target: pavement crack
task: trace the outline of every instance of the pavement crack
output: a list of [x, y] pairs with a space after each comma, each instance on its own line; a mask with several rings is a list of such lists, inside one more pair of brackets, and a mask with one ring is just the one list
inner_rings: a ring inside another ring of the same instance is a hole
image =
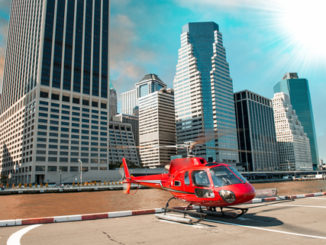
[[103, 231], [102, 233], [106, 235], [109, 240], [120, 245], [127, 245], [114, 239], [110, 236], [111, 235]]

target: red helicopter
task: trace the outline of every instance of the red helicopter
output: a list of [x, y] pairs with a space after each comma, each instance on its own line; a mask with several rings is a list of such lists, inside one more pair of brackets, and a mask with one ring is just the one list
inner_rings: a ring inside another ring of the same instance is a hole
[[[168, 173], [146, 176], [135, 177], [130, 175], [127, 164], [123, 157], [123, 165], [125, 177], [124, 183], [126, 183], [126, 194], [130, 192], [131, 184], [136, 184], [168, 191], [174, 196], [166, 203], [165, 211], [169, 211], [168, 207], [169, 203], [172, 199], [179, 199], [183, 200], [189, 204], [184, 213], [192, 205], [200, 206], [200, 212], [212, 215], [224, 215], [223, 208], [225, 207], [241, 211], [241, 213], [236, 215], [235, 218], [247, 212], [247, 208], [232, 207], [232, 206], [248, 202], [255, 197], [255, 189], [235, 168], [230, 165], [222, 163], [208, 163], [204, 158], [198, 157], [189, 157], [184, 158], [175, 159], [170, 162]], [[220, 208], [220, 212], [216, 212], [216, 208]], [[206, 207], [206, 210], [202, 210], [202, 207]]]

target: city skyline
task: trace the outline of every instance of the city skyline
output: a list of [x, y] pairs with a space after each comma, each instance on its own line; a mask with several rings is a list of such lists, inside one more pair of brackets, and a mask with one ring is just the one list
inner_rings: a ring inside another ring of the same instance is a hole
[[[112, 0], [111, 5], [111, 33], [117, 33], [112, 41], [114, 48], [111, 59], [111, 81], [119, 94], [130, 89], [145, 73], [156, 73], [171, 87], [177, 60], [177, 51], [179, 43], [180, 27], [189, 22], [202, 21], [215, 21], [220, 26], [228, 56], [228, 60], [234, 85], [234, 91], [248, 89], [269, 98], [273, 97], [273, 86], [279, 81], [279, 77], [288, 72], [298, 72], [300, 76], [309, 80], [313, 109], [315, 116], [316, 130], [320, 157], [326, 159], [326, 128], [325, 124], [326, 116], [323, 111], [326, 72], [322, 68], [325, 63], [324, 48], [320, 50], [321, 55], [317, 56], [311, 49], [297, 49], [310, 43], [300, 43], [296, 46], [294, 40], [291, 42], [276, 20], [280, 13], [288, 13], [289, 9], [278, 1], [263, 4], [258, 1], [246, 1], [242, 5], [239, 0], [228, 3], [220, 1], [202, 1], [198, 4], [194, 1], [131, 1], [126, 0], [118, 1]], [[5, 49], [6, 27], [9, 17], [9, 10], [10, 1], [0, 1], [0, 35], [1, 55]], [[319, 28], [316, 18], [303, 18], [307, 22], [315, 21], [315, 25], [310, 24], [311, 30], [304, 25], [306, 36], [316, 39], [324, 40], [324, 33], [314, 37], [313, 29]], [[301, 50], [310, 50], [312, 55], [303, 60]], [[298, 3], [293, 5], [293, 12], [301, 12], [296, 10], [303, 5]], [[313, 11], [308, 4], [306, 16]], [[0, 66], [3, 61], [3, 54], [0, 60]]]

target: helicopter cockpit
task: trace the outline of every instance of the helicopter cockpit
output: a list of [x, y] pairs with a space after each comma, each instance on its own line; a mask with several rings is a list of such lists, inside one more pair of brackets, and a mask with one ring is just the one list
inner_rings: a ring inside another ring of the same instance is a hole
[[231, 166], [226, 167], [226, 166], [221, 165], [223, 166], [218, 166], [210, 168], [210, 173], [215, 187], [220, 187], [228, 185], [236, 184], [247, 183], [247, 181], [236, 169]]
[[209, 173], [204, 170], [196, 170], [192, 172], [192, 180], [194, 185], [200, 187], [209, 187], [210, 185], [210, 181], [208, 175], [210, 174], [215, 188], [216, 187], [221, 187], [229, 185], [245, 183], [247, 183], [247, 181], [236, 169], [231, 166], [227, 166], [221, 165], [220, 166], [216, 166], [209, 169]]

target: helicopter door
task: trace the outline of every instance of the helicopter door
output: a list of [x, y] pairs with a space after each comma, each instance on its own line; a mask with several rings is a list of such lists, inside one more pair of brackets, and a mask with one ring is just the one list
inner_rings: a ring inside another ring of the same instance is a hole
[[[195, 194], [197, 197], [202, 198], [213, 198], [214, 196], [213, 192], [208, 188], [206, 187], [210, 187], [210, 183], [207, 172], [204, 170], [196, 170], [192, 172], [192, 181], [195, 188]], [[203, 188], [196, 188], [197, 187], [205, 187]]]

